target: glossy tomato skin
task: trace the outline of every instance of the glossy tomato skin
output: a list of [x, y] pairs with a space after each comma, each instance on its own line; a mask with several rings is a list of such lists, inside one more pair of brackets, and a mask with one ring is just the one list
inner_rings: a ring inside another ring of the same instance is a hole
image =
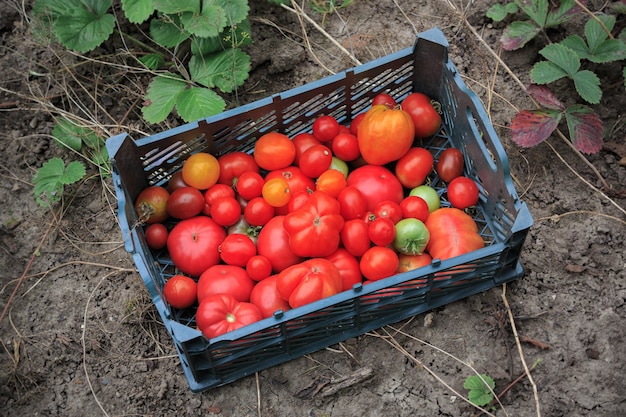
[[233, 297], [238, 301], [249, 301], [250, 295], [255, 283], [249, 276], [244, 268], [232, 265], [219, 264], [210, 267], [202, 273], [198, 281], [198, 291], [197, 296], [200, 303], [208, 296], [214, 294], [227, 294]]
[[422, 254], [430, 238], [430, 234], [428, 229], [422, 221], [414, 218], [406, 218], [403, 219], [395, 225], [396, 231], [396, 236], [393, 243], [393, 247], [401, 254], [413, 255]]
[[248, 200], [261, 196], [263, 186], [265, 181], [261, 174], [257, 172], [248, 171], [243, 173], [236, 179], [235, 186], [236, 191], [243, 199]]
[[288, 301], [283, 299], [276, 288], [277, 275], [272, 275], [256, 284], [251, 294], [250, 302], [258, 307], [264, 318], [272, 317], [276, 311], [280, 310], [285, 312], [291, 309]]
[[303, 132], [298, 134], [291, 139], [294, 144], [296, 149], [296, 153], [293, 164], [298, 167], [299, 161], [301, 156], [306, 150], [315, 145], [319, 145], [322, 143], [312, 134], [307, 132]]
[[317, 178], [320, 174], [328, 169], [332, 162], [332, 151], [326, 146], [321, 144], [319, 145], [315, 145], [304, 151], [299, 160], [299, 167], [303, 174], [311, 178]]
[[134, 206], [140, 221], [150, 224], [155, 223], [161, 223], [169, 217], [167, 210], [167, 201], [171, 195], [164, 187], [156, 186], [150, 186], [141, 191], [137, 198], [136, 198]]
[[385, 246], [390, 244], [394, 241], [395, 237], [395, 225], [392, 220], [388, 218], [379, 217], [374, 220], [368, 225], [368, 232], [369, 240], [375, 245], [381, 246]]
[[378, 203], [375, 207], [373, 213], [376, 218], [385, 218], [391, 220], [394, 224], [402, 219], [402, 210], [400, 205], [397, 201], [385, 200]]
[[185, 183], [199, 190], [206, 190], [217, 182], [220, 174], [220, 166], [216, 157], [208, 153], [200, 152], [190, 156], [184, 163], [182, 169], [182, 176]]
[[234, 197], [221, 197], [216, 199], [211, 206], [210, 214], [214, 221], [220, 225], [226, 227], [233, 225], [239, 220], [242, 213], [241, 205]]
[[246, 270], [249, 276], [255, 281], [260, 281], [264, 280], [269, 277], [272, 273], [272, 266], [270, 261], [267, 257], [260, 255], [256, 255], [251, 257], [248, 261], [246, 265]]
[[335, 198], [337, 198], [340, 192], [345, 188], [347, 184], [346, 175], [342, 172], [338, 170], [334, 169], [328, 169], [319, 176], [316, 181], [316, 191], [322, 191], [326, 193]]
[[403, 218], [415, 218], [423, 222], [425, 222], [429, 214], [429, 208], [427, 202], [422, 198], [417, 196], [413, 196], [409, 195], [402, 200], [400, 204], [401, 209]]
[[460, 176], [453, 179], [448, 185], [447, 191], [448, 199], [452, 206], [463, 210], [464, 209], [476, 205], [479, 199], [479, 191], [477, 185], [471, 178]]
[[367, 202], [360, 190], [353, 186], [347, 186], [338, 194], [337, 199], [340, 205], [340, 213], [345, 220], [349, 220], [363, 217], [367, 210]]
[[250, 237], [245, 234], [237, 233], [227, 235], [218, 248], [222, 261], [227, 264], [242, 267], [246, 266], [247, 262], [251, 257], [256, 255], [256, 245]]
[[170, 216], [177, 219], [187, 219], [195, 216], [201, 213], [205, 206], [205, 200], [203, 194], [197, 189], [193, 187], [182, 187], [173, 192], [168, 199], [167, 204], [167, 210]]
[[344, 161], [349, 162], [355, 160], [360, 156], [360, 152], [358, 144], [358, 139], [354, 134], [350, 133], [341, 133], [333, 139], [331, 145], [331, 149], [334, 155]]
[[295, 158], [296, 152], [296, 148], [291, 139], [282, 133], [275, 132], [271, 132], [263, 135], [257, 140], [253, 154], [255, 161], [259, 167], [267, 171], [271, 171], [285, 168], [292, 164]]
[[252, 155], [239, 151], [233, 151], [222, 155], [217, 159], [220, 167], [220, 174], [218, 178], [218, 183], [232, 186], [235, 179], [239, 177], [242, 173], [250, 171], [258, 173], [260, 170]]
[[348, 175], [347, 186], [353, 186], [361, 191], [367, 202], [367, 210], [374, 211], [378, 203], [382, 201], [389, 200], [399, 204], [404, 196], [404, 191], [400, 182], [390, 170], [382, 166], [370, 165], [365, 165], [354, 170]]
[[372, 106], [381, 104], [385, 105], [389, 108], [393, 108], [397, 106], [397, 103], [395, 99], [390, 95], [386, 93], [379, 93], [373, 98], [372, 102]]
[[353, 118], [349, 128], [350, 133], [356, 136], [357, 136], [358, 132], [358, 128], [363, 119], [364, 119], [366, 112], [363, 112], [358, 114]]
[[179, 188], [190, 186], [184, 182], [182, 175], [182, 171], [177, 171], [176, 173], [172, 174], [172, 175], [168, 181], [167, 189], [170, 194], [174, 191]]
[[233, 297], [227, 294], [218, 294], [207, 297], [199, 306], [196, 313], [196, 323], [203, 334], [208, 338], [214, 338], [247, 325], [254, 323], [262, 319], [263, 316], [258, 308], [251, 303], [238, 301]]
[[368, 231], [369, 225], [362, 219], [352, 219], [346, 221], [340, 233], [341, 241], [345, 249], [351, 254], [356, 257], [360, 257], [370, 248], [371, 244]]
[[244, 209], [244, 216], [250, 225], [255, 226], [262, 226], [267, 223], [270, 219], [274, 217], [275, 211], [274, 207], [267, 202], [263, 197], [256, 197], [250, 200]]
[[437, 191], [433, 188], [427, 185], [421, 185], [410, 190], [409, 195], [412, 196], [416, 196], [421, 198], [428, 204], [429, 214], [436, 210], [440, 208], [440, 197]]
[[415, 131], [413, 123], [409, 114], [400, 109], [391, 109], [384, 105], [376, 105], [367, 111], [363, 120], [359, 125], [357, 137], [361, 155], [368, 164], [377, 165], [384, 165], [390, 162], [397, 160], [407, 153], [413, 143], [415, 135]]
[[322, 143], [326, 142], [330, 142], [333, 138], [339, 134], [340, 130], [339, 125], [337, 121], [333, 116], [327, 115], [322, 115], [315, 119], [312, 126], [312, 132], [315, 137]]
[[464, 167], [464, 159], [461, 151], [456, 148], [446, 148], [439, 156], [436, 166], [437, 173], [442, 181], [448, 183], [457, 177], [462, 175]]
[[330, 261], [323, 258], [313, 258], [287, 268], [278, 274], [276, 286], [278, 291], [282, 298], [288, 300], [289, 304], [293, 309], [310, 303], [336, 294], [340, 292], [342, 287], [342, 281], [338, 268]]
[[373, 281], [379, 280], [394, 275], [396, 272], [399, 264], [398, 255], [394, 250], [384, 246], [373, 246], [364, 253], [360, 260], [360, 268], [363, 275], [366, 279]]
[[289, 236], [285, 230], [284, 225], [285, 215], [280, 215], [275, 217], [266, 223], [259, 234], [257, 244], [257, 253], [266, 257], [271, 261], [273, 273], [278, 273], [287, 267], [302, 261], [304, 259], [292, 252], [289, 242]]
[[153, 223], [148, 226], [145, 231], [146, 242], [151, 249], [158, 250], [163, 249], [167, 244], [167, 238], [169, 233], [167, 227], [161, 223]]
[[[302, 172], [299, 167], [294, 166], [290, 166], [283, 169], [270, 172], [266, 175], [265, 179], [266, 181], [278, 177], [285, 179], [287, 181], [291, 196], [301, 191], [311, 191], [315, 190], [315, 185], [314, 180], [303, 173]], [[287, 207], [277, 207], [276, 214], [283, 215], [287, 213]]]
[[341, 291], [345, 291], [353, 288], [354, 285], [362, 282], [362, 276], [360, 270], [359, 262], [357, 258], [351, 254], [344, 248], [340, 248], [332, 254], [326, 257], [326, 259], [330, 260], [337, 268], [341, 277], [342, 283]]
[[196, 302], [197, 296], [197, 284], [192, 278], [181, 275], [176, 275], [169, 279], [168, 279], [164, 286], [163, 291], [164, 296], [169, 305], [175, 308], [180, 309], [191, 307]]
[[223, 241], [226, 236], [226, 231], [212, 219], [205, 216], [198, 216], [189, 219], [183, 220], [176, 224], [170, 232], [167, 241], [167, 245], [170, 256], [175, 266], [185, 273], [194, 276], [198, 276], [207, 269], [220, 261], [220, 257], [218, 249], [219, 244]]
[[435, 259], [439, 259], [444, 260], [480, 249], [484, 246], [484, 241], [478, 232], [478, 228], [472, 217], [461, 210], [456, 208], [441, 208], [430, 214], [425, 224], [430, 233], [430, 239], [425, 250]]
[[399, 273], [410, 271], [415, 269], [429, 265], [432, 261], [432, 257], [426, 253], [411, 255], [399, 254], [399, 265], [397, 271]]
[[423, 184], [434, 167], [434, 158], [430, 151], [421, 147], [412, 147], [406, 154], [397, 161], [395, 168], [395, 173], [402, 185], [406, 188], [413, 188]]
[[437, 111], [433, 106], [429, 97], [422, 93], [416, 92], [408, 95], [401, 103], [402, 109], [406, 111], [410, 116], [414, 124], [416, 137], [423, 138], [429, 137], [438, 132], [441, 127], [441, 117]]
[[210, 215], [211, 206], [216, 199], [223, 197], [235, 197], [235, 192], [232, 187], [224, 184], [215, 184], [204, 192], [205, 205], [203, 209], [203, 214]]

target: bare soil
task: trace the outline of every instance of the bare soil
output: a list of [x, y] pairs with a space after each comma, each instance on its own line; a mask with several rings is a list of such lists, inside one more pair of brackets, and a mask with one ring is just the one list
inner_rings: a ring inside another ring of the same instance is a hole
[[[4, 309], [19, 282], [20, 286], [0, 324], [0, 416], [9, 416], [323, 416], [476, 416], [480, 412], [462, 399], [464, 379], [476, 370], [494, 377], [498, 394], [524, 372], [521, 357], [532, 370], [537, 396], [526, 376], [509, 388], [494, 414], [500, 416], [623, 416], [626, 405], [626, 234], [623, 191], [626, 186], [626, 170], [616, 149], [626, 146], [621, 114], [626, 105], [619, 67], [601, 69], [610, 86], [597, 110], [612, 131], [606, 138], [611, 147], [587, 158], [611, 186], [603, 195], [587, 185], [603, 186], [591, 169], [558, 136], [532, 149], [520, 149], [507, 139], [507, 126], [518, 109], [532, 108], [532, 103], [488, 50], [499, 51], [498, 39], [503, 26], [491, 24], [484, 11], [494, 2], [453, 3], [418, 0], [378, 1], [360, 0], [334, 14], [306, 13], [363, 63], [412, 45], [417, 32], [438, 26], [450, 41], [450, 56], [470, 88], [482, 99], [507, 151], [518, 193], [529, 206], [535, 220], [522, 255], [526, 276], [504, 288], [500, 287], [261, 372], [219, 388], [195, 394], [188, 389], [176, 352], [123, 245], [115, 214], [116, 202], [107, 179], [102, 182], [93, 168], [88, 179], [69, 189], [61, 210], [41, 208], [34, 201], [31, 180], [36, 169], [52, 156], [74, 157], [51, 141], [52, 116], [46, 108], [68, 101], [67, 89], [79, 85], [63, 71], [57, 72], [59, 55], [69, 66], [78, 58], [32, 41], [24, 16], [9, 2], [0, 3], [0, 126], [0, 153], [0, 305]], [[301, 23], [297, 15], [261, 0], [251, 0], [254, 44], [248, 48], [254, 68], [244, 88], [228, 99], [234, 107], [353, 66], [354, 62], [308, 21]], [[101, 107], [87, 107], [112, 133], [129, 130], [152, 133], [181, 123], [174, 118], [160, 126], [144, 126], [137, 109], [147, 84], [116, 82], [120, 74], [97, 72], [103, 66], [84, 66], [77, 74], [90, 93], [97, 95]], [[522, 51], [501, 53], [502, 59], [524, 83], [544, 41], [538, 38]], [[572, 103], [576, 98], [566, 83], [559, 98]], [[334, 380], [351, 376], [353, 382], [332, 390]], [[521, 339], [521, 352], [510, 325], [514, 324]], [[514, 320], [510, 322], [504, 300], [509, 303]], [[121, 123], [116, 128], [103, 110]], [[470, 26], [485, 40], [479, 41]]]

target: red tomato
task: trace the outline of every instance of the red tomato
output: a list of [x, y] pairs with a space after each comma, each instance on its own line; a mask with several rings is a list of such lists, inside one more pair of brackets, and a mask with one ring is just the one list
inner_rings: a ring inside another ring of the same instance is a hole
[[439, 114], [432, 104], [429, 97], [421, 93], [411, 93], [401, 103], [402, 109], [409, 114], [414, 124], [415, 130], [415, 136], [421, 138], [429, 137], [438, 132], [441, 126], [441, 118]]
[[258, 307], [264, 318], [272, 317], [276, 311], [280, 310], [285, 312], [291, 309], [289, 303], [281, 297], [276, 288], [277, 275], [272, 275], [256, 284], [251, 294], [250, 302]]
[[219, 197], [211, 204], [210, 215], [217, 224], [227, 227], [233, 225], [240, 219], [242, 212], [241, 206], [235, 198], [231, 197]]
[[478, 231], [477, 225], [472, 218], [462, 210], [455, 208], [440, 208], [430, 214], [425, 224], [430, 233], [430, 239], [425, 250], [434, 258], [444, 260], [480, 249], [484, 246], [484, 242]]
[[266, 257], [271, 261], [273, 272], [278, 273], [287, 267], [302, 261], [303, 258], [300, 257], [293, 252], [289, 244], [289, 236], [284, 228], [284, 222], [285, 216], [280, 215], [275, 217], [265, 224], [259, 234], [257, 244], [257, 253]]
[[189, 186], [189, 185], [185, 183], [182, 177], [182, 171], [177, 171], [176, 173], [172, 174], [172, 175], [168, 181], [167, 189], [169, 193], [171, 193], [177, 189], [180, 188]]
[[358, 130], [357, 138], [361, 155], [368, 164], [377, 165], [384, 165], [390, 162], [397, 160], [407, 153], [413, 143], [415, 135], [415, 131], [413, 123], [409, 114], [400, 109], [391, 109], [384, 105], [376, 105], [366, 112], [366, 116], [360, 124]]
[[246, 265], [246, 270], [249, 276], [255, 281], [260, 281], [264, 280], [271, 275], [272, 271], [272, 266], [270, 261], [267, 257], [260, 255], [256, 255], [251, 257], [248, 261]]
[[274, 207], [267, 202], [263, 197], [256, 197], [250, 200], [244, 209], [243, 214], [246, 220], [250, 225], [255, 226], [261, 226], [267, 223], [270, 219], [274, 217], [275, 211]]
[[429, 210], [429, 214], [436, 210], [440, 208], [440, 197], [437, 191], [433, 188], [427, 185], [421, 185], [410, 190], [409, 196], [416, 196], [421, 198], [427, 203]]
[[447, 189], [448, 199], [452, 206], [462, 210], [477, 204], [479, 197], [479, 191], [475, 182], [471, 179], [463, 176], [460, 176], [453, 179], [449, 184]]
[[256, 255], [256, 246], [250, 237], [245, 234], [236, 233], [227, 235], [218, 248], [222, 261], [229, 265], [244, 267], [251, 257]]
[[161, 223], [153, 223], [148, 226], [145, 231], [146, 242], [151, 249], [158, 250], [162, 249], [166, 246], [167, 242], [167, 238], [169, 233], [166, 226]]
[[355, 135], [356, 137], [358, 134], [358, 128], [359, 126], [366, 114], [366, 112], [362, 112], [357, 115], [353, 118], [349, 128], [351, 134]]
[[448, 183], [458, 176], [462, 175], [464, 167], [464, 161], [462, 153], [458, 148], [446, 148], [439, 156], [436, 166], [436, 170], [441, 180]]
[[378, 203], [382, 201], [389, 200], [398, 203], [404, 198], [404, 191], [401, 184], [391, 171], [384, 167], [372, 165], [365, 165], [354, 170], [348, 175], [347, 182], [347, 186], [353, 186], [361, 191], [367, 202], [367, 210], [373, 211]]
[[208, 268], [216, 264], [220, 261], [220, 256], [218, 250], [219, 244], [223, 241], [226, 236], [225, 230], [212, 219], [204, 216], [199, 216], [184, 220], [176, 224], [170, 232], [167, 241], [168, 250], [172, 261], [176, 267], [185, 273], [194, 276], [198, 276]]
[[354, 219], [346, 221], [340, 233], [341, 241], [345, 249], [351, 254], [356, 257], [360, 257], [370, 248], [371, 244], [368, 232], [368, 223], [361, 219]]
[[312, 126], [312, 132], [315, 137], [321, 142], [330, 142], [333, 138], [339, 134], [339, 125], [337, 121], [333, 116], [327, 115], [322, 115], [315, 119]]
[[303, 174], [311, 178], [317, 178], [320, 174], [328, 169], [332, 162], [332, 152], [326, 145], [314, 145], [309, 148], [300, 156], [299, 163], [299, 167]]
[[432, 257], [426, 253], [413, 255], [401, 254], [399, 256], [399, 265], [397, 271], [399, 273], [410, 271], [421, 267], [429, 265], [432, 261]]
[[257, 172], [248, 171], [243, 173], [236, 179], [235, 186], [236, 191], [243, 199], [248, 200], [261, 196], [263, 186], [265, 182], [264, 178]]
[[205, 199], [202, 193], [197, 189], [193, 187], [184, 187], [176, 190], [171, 194], [167, 201], [167, 210], [170, 216], [177, 219], [187, 219], [195, 216], [201, 213], [205, 206]]
[[349, 133], [341, 133], [333, 139], [331, 146], [332, 151], [335, 156], [344, 161], [348, 162], [352, 161], [356, 159], [360, 156], [360, 152], [356, 135]]
[[[283, 169], [270, 172], [265, 177], [266, 181], [278, 177], [285, 179], [289, 186], [290, 194], [293, 195], [302, 191], [307, 191], [311, 192], [316, 189], [313, 179], [302, 173], [302, 171], [297, 166], [290, 166]], [[280, 214], [282, 215], [287, 213], [287, 207], [277, 207], [276, 214]]]
[[337, 200], [324, 192], [316, 191], [310, 195], [308, 203], [299, 209], [286, 215], [284, 222], [284, 227], [289, 237], [289, 244], [294, 253], [303, 257], [324, 257], [334, 252], [339, 247], [340, 239], [340, 232], [345, 221], [340, 214], [340, 207]]
[[397, 162], [395, 168], [395, 173], [402, 185], [406, 188], [413, 188], [423, 184], [429, 174], [432, 170], [434, 165], [434, 159], [430, 151], [421, 147], [413, 147], [402, 157]]
[[170, 306], [178, 309], [182, 309], [190, 307], [196, 302], [197, 294], [197, 284], [193, 279], [182, 275], [176, 275], [166, 281], [163, 290], [163, 295]]
[[169, 216], [167, 209], [167, 201], [171, 195], [165, 188], [158, 186], [150, 186], [141, 191], [137, 198], [136, 198], [134, 206], [140, 221], [149, 224], [156, 223], [160, 223], [166, 220]]
[[397, 201], [386, 200], [378, 203], [375, 207], [373, 211], [375, 218], [387, 218], [391, 220], [395, 224], [402, 219], [402, 210], [400, 205]]
[[253, 156], [258, 166], [268, 171], [282, 169], [292, 164], [295, 158], [296, 150], [295, 146], [289, 137], [281, 133], [275, 132], [271, 132], [263, 135], [257, 141], [253, 152]]
[[381, 104], [385, 105], [389, 108], [393, 108], [397, 106], [397, 103], [394, 98], [390, 95], [386, 93], [379, 93], [373, 98], [372, 102], [372, 106]]
[[207, 338], [213, 338], [261, 320], [263, 316], [259, 309], [254, 305], [247, 302], [240, 302], [227, 294], [217, 294], [209, 297], [199, 304], [196, 314], [196, 322], [199, 328]]
[[222, 155], [217, 159], [220, 167], [220, 174], [218, 179], [218, 183], [232, 186], [235, 179], [245, 172], [259, 172], [259, 168], [252, 155], [240, 151], [230, 152]]
[[342, 281], [338, 268], [329, 260], [322, 258], [313, 258], [289, 267], [278, 274], [276, 285], [278, 291], [283, 299], [288, 300], [289, 304], [293, 309], [310, 303], [336, 294], [340, 292], [342, 287]]
[[321, 142], [317, 139], [310, 133], [302, 132], [293, 137], [292, 141], [296, 148], [296, 155], [294, 159], [294, 165], [299, 165], [299, 161], [300, 157], [306, 150], [312, 146], [321, 144]]
[[389, 218], [378, 217], [368, 225], [368, 232], [369, 240], [376, 245], [381, 246], [385, 246], [390, 244], [394, 241], [395, 237], [395, 225], [393, 221]]
[[399, 264], [398, 255], [394, 250], [384, 246], [373, 246], [364, 253], [360, 260], [360, 268], [363, 275], [366, 278], [373, 281], [385, 278], [395, 274]]
[[209, 295], [218, 294], [227, 294], [239, 301], [248, 301], [253, 287], [255, 283], [249, 276], [247, 272], [241, 267], [230, 265], [219, 264], [210, 267], [202, 273], [198, 281], [198, 289], [197, 296], [200, 303]]
[[345, 291], [353, 288], [354, 285], [362, 282], [362, 277], [360, 269], [359, 262], [356, 257], [351, 254], [344, 248], [340, 248], [335, 252], [325, 258], [329, 260], [338, 268], [342, 281], [342, 287], [341, 291]]
[[206, 215], [210, 215], [210, 208], [214, 201], [222, 197], [235, 197], [235, 192], [232, 187], [224, 184], [216, 184], [211, 187], [205, 191], [204, 195], [204, 199], [206, 204], [204, 210]]
[[347, 186], [338, 194], [337, 199], [340, 205], [340, 213], [345, 220], [349, 220], [363, 217], [367, 210], [367, 202], [360, 190], [353, 186]]
[[429, 208], [427, 202], [423, 198], [416, 196], [411, 196], [409, 195], [402, 200], [400, 204], [401, 209], [403, 218], [414, 218], [419, 220], [425, 222], [429, 214]]
[[289, 201], [287, 209], [288, 213], [295, 211], [301, 208], [309, 202], [309, 198], [312, 192], [306, 191], [299, 191], [292, 195]]

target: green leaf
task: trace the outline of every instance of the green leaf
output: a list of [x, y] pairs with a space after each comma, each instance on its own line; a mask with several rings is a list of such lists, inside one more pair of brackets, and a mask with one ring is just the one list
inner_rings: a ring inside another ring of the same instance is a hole
[[530, 73], [532, 81], [537, 84], [547, 84], [555, 81], [564, 77], [568, 76], [568, 73], [558, 66], [551, 62], [547, 61], [540, 61], [535, 64], [531, 70], [531, 73]]
[[142, 23], [148, 19], [154, 12], [155, 8], [152, 0], [122, 0], [122, 8], [126, 16], [130, 22], [138, 24]]
[[524, 147], [532, 147], [537, 145], [550, 137], [558, 125], [562, 117], [562, 113], [560, 111], [544, 109], [538, 110], [525, 110], [518, 113], [512, 120], [510, 132], [511, 140], [518, 145]]
[[198, 37], [215, 37], [223, 30], [227, 23], [225, 12], [221, 7], [213, 5], [208, 5], [203, 9], [201, 14], [191, 13], [183, 13], [181, 16], [181, 22], [185, 29], [185, 30]]
[[154, 8], [159, 11], [166, 14], [179, 14], [185, 12], [200, 13], [200, 5], [199, 1], [195, 0], [153, 0]]
[[[596, 50], [609, 36], [602, 26], [596, 19], [590, 18], [585, 25], [584, 31], [590, 51], [593, 54]], [[607, 15], [598, 15], [596, 16], [604, 25], [610, 32], [615, 24], [615, 16]]]
[[489, 8], [486, 13], [486, 16], [491, 19], [497, 22], [504, 20], [508, 14], [506, 9], [505, 9], [504, 5], [499, 4], [495, 4]]
[[115, 19], [112, 14], [106, 13], [111, 5], [111, 0], [84, 0], [82, 4], [73, 11], [72, 15], [60, 15], [54, 24], [55, 33], [58, 37], [60, 42], [69, 49], [78, 52], [84, 52], [91, 51], [107, 39], [112, 34], [115, 24]]
[[238, 49], [233, 49], [205, 56], [192, 56], [189, 65], [190, 75], [192, 79], [202, 85], [212, 88], [217, 87], [222, 91], [228, 93], [241, 86], [248, 77], [250, 69], [250, 58], [246, 53]]
[[219, 113], [223, 111], [226, 105], [223, 99], [213, 91], [207, 88], [197, 87], [193, 87], [183, 91], [177, 96], [176, 109], [181, 118], [186, 122], [190, 122], [211, 116]]
[[495, 387], [495, 383], [493, 379], [487, 375], [484, 374], [480, 375], [472, 375], [466, 378], [463, 387], [468, 390], [468, 398], [474, 405], [483, 406], [488, 404], [493, 400], [494, 396], [492, 391]]
[[177, 97], [188, 85], [179, 75], [169, 73], [166, 75], [159, 75], [153, 79], [148, 88], [143, 107], [142, 112], [144, 119], [150, 123], [159, 123], [167, 117], [176, 105]]
[[82, 145], [84, 144], [93, 149], [99, 147], [104, 141], [91, 129], [87, 127], [78, 125], [65, 118], [61, 118], [57, 122], [53, 129], [52, 134], [58, 145], [68, 147], [76, 151], [80, 151], [82, 149]]
[[602, 149], [604, 133], [603, 123], [597, 113], [587, 106], [581, 105], [575, 105], [568, 108], [565, 114], [571, 140], [577, 149], [586, 154], [593, 154], [598, 152]]
[[536, 23], [539, 27], [544, 28], [548, 12], [548, 2], [545, 0], [522, 0], [517, 3], [521, 10]]
[[573, 0], [561, 0], [558, 9], [549, 11], [546, 20], [545, 27], [554, 27], [565, 23], [569, 20], [576, 15], [576, 12], [580, 11], [576, 4]]
[[170, 16], [164, 15], [157, 19], [152, 19], [150, 22], [150, 34], [153, 40], [158, 44], [166, 48], [173, 48], [179, 45], [189, 37], [190, 33], [184, 29], [179, 17], [175, 15]]
[[[241, 22], [246, 19], [249, 13], [249, 6], [247, 0], [217, 0], [216, 3], [220, 5], [225, 11], [225, 13], [228, 19], [228, 24], [232, 26], [237, 24]], [[212, 0], [204, 0], [203, 5], [203, 9], [209, 3], [214, 1]]]
[[504, 30], [500, 40], [504, 49], [509, 51], [519, 49], [536, 36], [542, 29], [530, 21], [515, 21], [508, 25]]
[[161, 54], [151, 53], [138, 58], [139, 61], [149, 69], [153, 70], [157, 70], [165, 64], [165, 60]]
[[578, 71], [580, 67], [580, 60], [576, 55], [574, 51], [564, 45], [556, 43], [558, 44], [549, 44], [539, 51], [540, 54], [549, 61], [556, 65], [568, 74], [571, 75]]
[[621, 39], [607, 39], [595, 48], [592, 55], [587, 58], [594, 63], [606, 63], [626, 59], [626, 44]]
[[583, 38], [578, 35], [570, 35], [561, 41], [560, 43], [565, 46], [573, 50], [580, 59], [589, 59], [590, 55], [589, 49], [586, 43]]
[[207, 55], [211, 53], [225, 50], [231, 48], [239, 48], [250, 45], [252, 43], [252, 39], [250, 35], [251, 31], [249, 20], [245, 18], [245, 20], [232, 27], [227, 27], [221, 34], [216, 37], [206, 38], [193, 38], [191, 44], [192, 54], [197, 55]]
[[586, 101], [592, 104], [596, 104], [599, 103], [602, 95], [602, 91], [600, 87], [600, 81], [597, 75], [591, 71], [587, 70], [583, 70], [576, 73], [572, 76], [576, 89], [580, 96]]
[[42, 206], [49, 206], [59, 201], [62, 197], [64, 186], [75, 183], [84, 177], [86, 173], [85, 167], [81, 162], [75, 161], [69, 163], [66, 168], [64, 161], [60, 158], [56, 157], [51, 159], [43, 164], [34, 175], [32, 180], [35, 185], [34, 190], [34, 194], [37, 202]]

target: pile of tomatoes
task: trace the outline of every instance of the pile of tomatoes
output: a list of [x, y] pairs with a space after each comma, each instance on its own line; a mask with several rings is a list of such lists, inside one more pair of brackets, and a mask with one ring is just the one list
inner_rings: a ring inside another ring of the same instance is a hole
[[[147, 244], [154, 250], [166, 249], [179, 274], [167, 280], [163, 289], [164, 297], [171, 307], [181, 309], [197, 305], [196, 322], [203, 334], [211, 338], [270, 316], [278, 310], [287, 311], [352, 288], [357, 283], [367, 283], [427, 265], [435, 258], [443, 260], [481, 248], [484, 244], [473, 218], [463, 210], [478, 203], [479, 191], [473, 180], [463, 176], [464, 162], [462, 153], [453, 147], [443, 150], [436, 162], [430, 150], [415, 145], [417, 138], [429, 138], [441, 129], [441, 118], [428, 97], [420, 93], [412, 93], [398, 105], [390, 95], [380, 94], [375, 97], [369, 110], [356, 116], [346, 128], [330, 115], [322, 115], [314, 121], [311, 132], [301, 133], [291, 138], [279, 132], [267, 133], [257, 139], [253, 153], [233, 152], [216, 157], [207, 153], [196, 153], [186, 160], [181, 171], [172, 176], [167, 187], [151, 186], [142, 191], [135, 202], [136, 211], [144, 224]], [[426, 183], [433, 171], [447, 184], [447, 197], [451, 207], [441, 207], [439, 193]]]

